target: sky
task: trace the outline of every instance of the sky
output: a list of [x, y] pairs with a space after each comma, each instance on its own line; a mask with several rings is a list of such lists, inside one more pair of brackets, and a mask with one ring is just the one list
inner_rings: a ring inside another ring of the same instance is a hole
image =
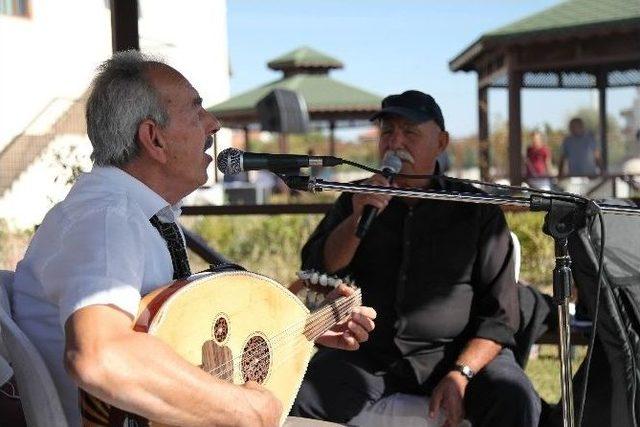
[[[337, 58], [346, 65], [343, 69], [330, 72], [333, 78], [383, 96], [415, 88], [433, 95], [443, 110], [447, 128], [454, 138], [477, 134], [477, 73], [451, 72], [448, 67], [450, 61], [483, 34], [559, 3], [555, 0], [320, 0], [227, 0], [230, 62], [232, 67], [231, 88], [232, 96], [279, 78], [281, 72], [268, 69], [266, 63], [270, 60], [305, 45]], [[590, 90], [551, 90], [529, 89], [522, 92], [522, 118], [524, 126], [539, 127], [548, 122], [555, 127], [564, 127], [573, 112], [582, 107], [597, 106], [597, 92]], [[608, 89], [607, 106], [609, 113], [620, 120], [619, 111], [630, 106], [636, 92], [632, 89]], [[507, 118], [507, 89], [490, 89], [489, 94], [490, 124]]]

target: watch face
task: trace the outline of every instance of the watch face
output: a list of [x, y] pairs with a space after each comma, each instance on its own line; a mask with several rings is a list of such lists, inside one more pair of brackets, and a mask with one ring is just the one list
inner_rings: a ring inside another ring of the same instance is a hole
[[456, 366], [455, 364], [455, 370], [457, 371], [470, 380], [475, 375], [474, 371], [469, 367], [470, 366], [457, 364]]

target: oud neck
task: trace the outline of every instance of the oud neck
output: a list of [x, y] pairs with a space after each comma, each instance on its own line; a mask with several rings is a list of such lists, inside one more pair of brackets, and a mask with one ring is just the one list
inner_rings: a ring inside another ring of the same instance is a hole
[[303, 333], [309, 340], [313, 341], [348, 316], [351, 312], [353, 308], [360, 306], [362, 302], [361, 293], [361, 289], [357, 288], [354, 293], [348, 296], [338, 298], [329, 304], [313, 312], [307, 319]]

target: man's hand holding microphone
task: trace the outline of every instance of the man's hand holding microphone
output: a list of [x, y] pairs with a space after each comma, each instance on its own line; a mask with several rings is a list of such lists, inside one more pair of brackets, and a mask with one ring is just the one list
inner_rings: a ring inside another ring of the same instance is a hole
[[[360, 216], [355, 235], [361, 239], [366, 235], [373, 221], [378, 214], [384, 210], [392, 196], [391, 195], [358, 193], [353, 195], [352, 199], [354, 215]], [[384, 156], [380, 168], [383, 174], [376, 174], [364, 182], [369, 185], [386, 186], [395, 186], [393, 183], [394, 176], [402, 169], [402, 159], [393, 151], [387, 151]]]

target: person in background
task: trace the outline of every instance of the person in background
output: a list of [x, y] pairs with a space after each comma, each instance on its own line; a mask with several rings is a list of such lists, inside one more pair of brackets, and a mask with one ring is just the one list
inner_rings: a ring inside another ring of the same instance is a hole
[[531, 144], [527, 148], [525, 161], [527, 182], [534, 187], [549, 190], [551, 187], [549, 175], [551, 171], [551, 152], [548, 146], [544, 141], [541, 133], [537, 131], [531, 133]]
[[569, 129], [570, 133], [563, 141], [561, 150], [561, 157], [559, 162], [558, 173], [560, 177], [569, 176], [594, 176], [600, 173], [602, 168], [600, 151], [594, 138], [591, 132], [586, 132], [583, 120], [580, 118], [573, 118], [569, 123]]

